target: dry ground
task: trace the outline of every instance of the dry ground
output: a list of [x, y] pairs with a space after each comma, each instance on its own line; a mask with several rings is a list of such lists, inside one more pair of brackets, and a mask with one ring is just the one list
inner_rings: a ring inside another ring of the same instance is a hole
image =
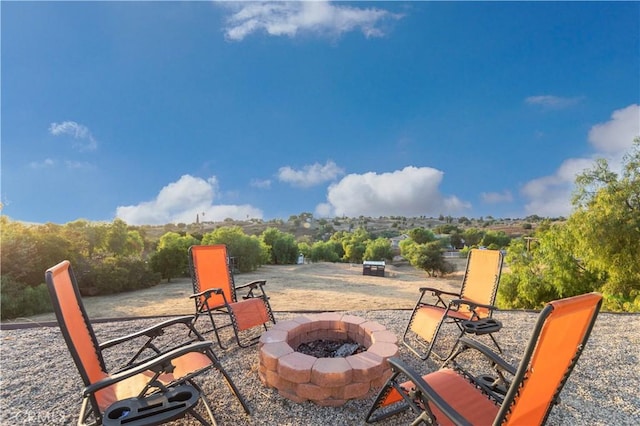
[[[417, 300], [419, 287], [429, 286], [452, 290], [459, 289], [465, 264], [465, 260], [455, 259], [456, 272], [444, 278], [428, 278], [426, 273], [407, 264], [387, 265], [384, 277], [363, 276], [361, 264], [315, 263], [299, 265], [266, 265], [251, 273], [237, 274], [235, 278], [237, 286], [255, 279], [267, 279], [266, 290], [274, 311], [288, 312], [305, 311], [411, 309]], [[192, 292], [191, 279], [183, 278], [161, 283], [153, 288], [113, 295], [83, 298], [90, 319], [138, 316], [193, 314], [194, 306], [189, 296]], [[35, 322], [56, 320], [53, 314], [42, 314], [27, 319]]]

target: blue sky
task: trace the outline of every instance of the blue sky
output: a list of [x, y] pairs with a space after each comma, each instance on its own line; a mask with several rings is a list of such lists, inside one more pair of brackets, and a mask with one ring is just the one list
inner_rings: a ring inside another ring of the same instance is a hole
[[533, 214], [552, 217], [570, 215], [570, 195], [576, 173], [590, 166], [594, 158], [605, 157], [616, 167], [640, 130], [640, 2], [341, 2], [245, 3], [200, 2], [1, 2], [2, 213], [18, 221], [66, 223], [80, 218], [97, 221], [121, 218], [130, 224], [192, 223], [199, 214], [201, 220], [262, 218], [266, 220], [311, 212], [317, 217], [410, 216], [524, 217]]

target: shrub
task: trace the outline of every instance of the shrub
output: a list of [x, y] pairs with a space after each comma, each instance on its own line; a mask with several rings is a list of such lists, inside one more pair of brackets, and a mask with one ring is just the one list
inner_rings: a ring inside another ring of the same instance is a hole
[[51, 300], [47, 287], [44, 283], [35, 286], [29, 286], [14, 280], [10, 275], [3, 275], [0, 280], [1, 306], [1, 319], [7, 319], [34, 315], [53, 311]]

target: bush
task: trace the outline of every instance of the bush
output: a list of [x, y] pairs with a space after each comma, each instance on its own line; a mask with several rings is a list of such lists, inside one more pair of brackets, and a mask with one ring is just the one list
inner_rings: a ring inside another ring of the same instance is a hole
[[1, 307], [1, 319], [7, 319], [34, 315], [53, 311], [51, 300], [46, 284], [42, 283], [34, 287], [26, 285], [15, 280], [10, 275], [3, 275], [0, 279]]
[[127, 291], [132, 291], [150, 287], [159, 283], [161, 279], [160, 274], [151, 271], [148, 265], [141, 260], [130, 258], [107, 258], [101, 262], [90, 266], [85, 272], [79, 273], [76, 271], [79, 288], [83, 296], [92, 296], [110, 294]]

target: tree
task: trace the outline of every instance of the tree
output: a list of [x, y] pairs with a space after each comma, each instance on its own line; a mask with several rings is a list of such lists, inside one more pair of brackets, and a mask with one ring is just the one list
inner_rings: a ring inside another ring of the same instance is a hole
[[408, 232], [409, 237], [418, 244], [423, 244], [429, 242], [435, 241], [436, 237], [434, 233], [430, 230], [421, 227], [419, 228], [414, 228]]
[[224, 226], [204, 235], [202, 240], [202, 244], [226, 244], [229, 256], [237, 258], [237, 265], [240, 272], [248, 272], [256, 270], [258, 267], [268, 262], [269, 256], [268, 248], [258, 237], [246, 235], [241, 227], [237, 226]]
[[604, 308], [611, 310], [640, 311], [640, 263], [637, 258], [640, 251], [640, 139], [636, 139], [630, 151], [624, 158], [621, 175], [611, 171], [607, 162], [603, 159], [597, 160], [593, 168], [577, 176], [573, 200], [574, 210], [565, 223], [543, 221], [534, 232], [535, 244], [527, 246], [523, 239], [514, 240], [509, 247], [506, 260], [512, 273], [505, 275], [501, 281], [499, 302], [505, 307], [539, 307], [550, 300], [591, 291], [601, 291], [604, 297]]
[[343, 251], [342, 246], [339, 242], [330, 240], [331, 241], [318, 241], [313, 244], [305, 255], [308, 258], [313, 262], [319, 262], [323, 261], [330, 262], [338, 262], [343, 257], [338, 253]]
[[175, 232], [167, 232], [160, 237], [158, 244], [157, 251], [152, 255], [150, 259], [152, 270], [160, 273], [163, 279], [166, 279], [169, 283], [173, 277], [185, 276], [189, 274], [188, 267], [188, 248], [198, 243], [197, 239], [190, 235], [181, 235]]
[[481, 241], [481, 244], [486, 247], [490, 247], [492, 246], [498, 249], [500, 249], [508, 246], [511, 239], [504, 231], [500, 231], [488, 230], [484, 235]]
[[505, 259], [510, 268], [510, 273], [504, 274], [500, 281], [498, 302], [501, 307], [535, 309], [540, 308], [547, 302], [553, 300], [585, 293], [598, 288], [602, 283], [599, 276], [584, 268], [583, 263], [575, 257], [573, 250], [576, 243], [567, 226], [563, 224], [558, 224], [536, 232], [535, 237], [535, 244], [527, 244], [526, 240], [520, 238], [512, 241]]
[[176, 246], [161, 248], [151, 256], [150, 261], [152, 270], [160, 273], [162, 278], [170, 282], [173, 277], [184, 275], [186, 267], [186, 261], [188, 260], [184, 251], [180, 248]]
[[452, 264], [446, 261], [443, 255], [443, 250], [439, 241], [435, 241], [422, 244], [418, 244], [411, 239], [400, 241], [401, 255], [409, 261], [412, 266], [426, 271], [429, 277], [447, 274], [453, 272], [454, 268]]
[[366, 246], [365, 251], [363, 255], [363, 260], [392, 260], [393, 256], [390, 239], [381, 237], [369, 242]]
[[468, 247], [474, 246], [478, 246], [482, 240], [484, 236], [484, 232], [476, 228], [468, 228], [463, 233], [463, 238], [465, 242], [465, 245], [470, 246]]
[[106, 239], [107, 248], [111, 254], [116, 255], [121, 255], [125, 252], [125, 248], [127, 243], [128, 233], [128, 229], [127, 225], [123, 220], [119, 219], [115, 219], [112, 224], [108, 227]]
[[640, 310], [640, 262], [637, 257], [640, 252], [640, 138], [636, 138], [630, 151], [624, 157], [620, 175], [610, 170], [607, 161], [603, 159], [597, 161], [595, 167], [583, 173], [577, 178], [573, 201], [576, 211], [567, 219], [567, 225], [576, 241], [575, 250], [587, 269], [606, 275], [606, 282], [602, 288], [606, 301], [606, 306], [610, 308]]
[[367, 240], [370, 240], [370, 236], [364, 227], [360, 227], [350, 233], [344, 233], [343, 235], [342, 244], [344, 251], [343, 259], [348, 262], [357, 263], [362, 263], [364, 253], [366, 249]]
[[296, 263], [299, 252], [298, 246], [293, 235], [288, 233], [284, 233], [277, 229], [278, 228], [268, 227], [261, 235], [261, 240], [269, 248], [270, 263], [275, 264], [292, 264]]

